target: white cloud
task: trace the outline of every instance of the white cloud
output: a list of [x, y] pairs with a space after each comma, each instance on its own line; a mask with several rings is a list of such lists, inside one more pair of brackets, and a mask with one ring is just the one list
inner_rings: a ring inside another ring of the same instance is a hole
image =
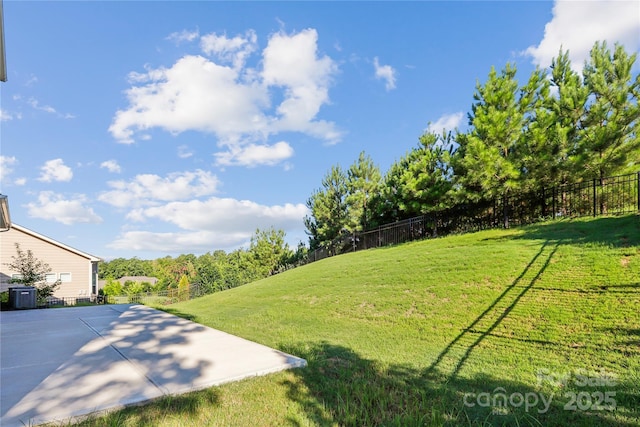
[[251, 144], [243, 146], [235, 151], [216, 153], [217, 164], [222, 165], [238, 165], [251, 167], [259, 165], [274, 165], [293, 156], [294, 150], [287, 142], [281, 141], [273, 145], [261, 145]]
[[232, 64], [234, 68], [238, 69], [244, 66], [247, 58], [257, 49], [257, 37], [255, 31], [249, 29], [243, 37], [239, 35], [229, 39], [226, 35], [218, 35], [214, 33], [202, 36], [200, 45], [203, 52], [210, 56], [214, 56], [223, 62], [227, 62]]
[[[61, 118], [68, 119], [72, 119], [76, 117], [75, 115], [68, 113], [59, 113], [56, 109], [49, 105], [41, 105], [37, 99], [31, 97], [25, 102], [34, 109], [46, 112], [46, 113], [55, 114]], [[18, 100], [22, 98], [19, 95]]]
[[105, 161], [100, 164], [100, 168], [105, 168], [110, 172], [115, 173], [119, 173], [121, 172], [121, 168], [117, 161], [112, 159], [112, 160]]
[[337, 67], [333, 60], [327, 56], [318, 57], [317, 50], [317, 32], [311, 28], [290, 36], [283, 33], [273, 34], [263, 52], [263, 70], [262, 75], [265, 85], [283, 87], [285, 91], [285, 98], [277, 108], [278, 115], [272, 123], [272, 131], [295, 131], [309, 134], [326, 140], [330, 143], [335, 143], [340, 137], [340, 133], [335, 130], [333, 123], [313, 120], [318, 113], [321, 106], [329, 102], [328, 91], [332, 76], [337, 72]]
[[219, 184], [217, 177], [206, 171], [198, 170], [191, 172], [176, 172], [163, 177], [153, 174], [139, 174], [130, 181], [121, 180], [107, 182], [112, 189], [99, 195], [99, 200], [117, 207], [125, 207], [151, 205], [160, 202], [174, 201], [214, 194]]
[[48, 191], [40, 192], [37, 203], [30, 203], [26, 205], [30, 217], [56, 221], [68, 225], [79, 223], [100, 223], [103, 221], [101, 217], [95, 213], [91, 207], [86, 206], [87, 200], [86, 196], [82, 195], [77, 195], [70, 199], [66, 199], [61, 195]]
[[110, 246], [116, 249], [125, 249], [161, 251], [172, 253], [199, 252], [215, 249], [231, 249], [247, 243], [257, 228], [266, 229], [272, 226], [285, 232], [300, 231], [303, 227], [303, 217], [309, 213], [304, 204], [290, 204], [270, 206], [261, 205], [251, 201], [212, 197], [205, 201], [194, 200], [186, 202], [172, 202], [162, 206], [136, 209], [129, 214], [129, 220], [144, 221], [154, 219], [174, 224], [186, 231], [167, 233], [156, 233], [145, 231], [128, 231], [119, 236]]
[[179, 32], [174, 32], [167, 36], [166, 39], [174, 42], [178, 45], [183, 42], [191, 42], [199, 37], [199, 31], [198, 29], [190, 31], [185, 29]]
[[[333, 143], [340, 141], [341, 134], [332, 122], [316, 119], [321, 107], [329, 102], [328, 92], [332, 77], [338, 68], [330, 57], [317, 55], [317, 31], [309, 29], [291, 35], [278, 33], [271, 36], [262, 54], [262, 71], [245, 66], [246, 59], [256, 48], [257, 38], [252, 30], [233, 38], [212, 34], [201, 37], [201, 46], [206, 54], [214, 55], [219, 62], [231, 62], [233, 65], [222, 65], [202, 56], [185, 55], [169, 68], [147, 68], [144, 73], [130, 73], [131, 88], [125, 91], [130, 107], [117, 111], [109, 130], [120, 143], [132, 143], [146, 130], [157, 127], [174, 134], [192, 130], [216, 135], [219, 146], [227, 149], [227, 153], [246, 153], [251, 151], [251, 144], [263, 145], [270, 136], [282, 132], [300, 132]], [[232, 159], [231, 163], [244, 164], [241, 160]], [[271, 105], [275, 99], [282, 100], [278, 105]]]
[[18, 163], [16, 158], [13, 156], [6, 156], [0, 155], [0, 181], [4, 181], [7, 176], [13, 172], [13, 168], [11, 167]]
[[49, 113], [57, 113], [57, 111], [52, 107], [48, 105], [40, 105], [39, 101], [32, 97], [28, 99], [27, 103], [33, 108], [39, 110]]
[[0, 121], [6, 121], [13, 120], [14, 116], [12, 114], [5, 110], [0, 109]]
[[58, 181], [67, 182], [71, 180], [73, 176], [73, 173], [70, 167], [66, 166], [61, 158], [46, 161], [45, 163], [41, 168], [41, 174], [38, 179], [39, 181], [48, 182]]
[[188, 146], [184, 145], [180, 145], [179, 147], [178, 145], [178, 157], [184, 159], [188, 158], [193, 156], [193, 152], [190, 150]]
[[564, 51], [568, 51], [574, 70], [581, 70], [585, 61], [589, 56], [590, 51], [596, 41], [607, 41], [611, 48], [616, 41], [624, 45], [627, 52], [636, 52], [640, 47], [640, 3], [636, 1], [599, 0], [597, 1], [556, 1], [553, 10], [553, 19], [546, 24], [543, 40], [536, 46], [530, 46], [523, 53], [532, 57], [533, 63], [545, 68], [551, 65], [552, 58], [557, 57], [561, 46]]
[[158, 233], [146, 231], [129, 231], [124, 233], [107, 246], [113, 249], [122, 250], [144, 251], [159, 252], [168, 254], [191, 253], [207, 252], [212, 250], [225, 249], [229, 250], [237, 247], [250, 240], [252, 233], [224, 234], [220, 234], [212, 232], [176, 232]]
[[249, 230], [253, 232], [257, 228], [266, 228], [272, 226], [276, 228], [289, 228], [293, 226], [301, 227], [304, 216], [309, 212], [304, 204], [290, 204], [270, 206], [261, 205], [252, 201], [213, 197], [205, 201], [195, 200], [182, 202], [178, 201], [159, 206], [135, 209], [130, 216], [139, 221], [146, 219], [156, 219], [175, 224], [185, 230], [197, 231], [236, 232]]
[[381, 79], [385, 81], [385, 87], [387, 91], [395, 89], [396, 85], [396, 76], [395, 78], [396, 70], [389, 65], [380, 65], [378, 57], [375, 57], [374, 60], [375, 78]]
[[143, 76], [147, 79], [147, 85], [132, 87], [126, 93], [132, 108], [117, 111], [113, 122], [109, 129], [115, 138], [124, 143], [132, 143], [135, 131], [158, 127], [175, 134], [190, 130], [212, 133], [225, 140], [238, 139], [238, 135], [254, 133], [266, 127], [266, 120], [259, 108], [268, 103], [267, 93], [263, 88], [238, 82], [238, 72], [231, 68], [218, 65], [200, 56], [192, 56], [188, 55], [180, 59], [169, 69], [152, 70]]
[[24, 85], [28, 87], [30, 87], [34, 85], [34, 84], [38, 82], [38, 77], [33, 74], [31, 74], [31, 75]]
[[457, 112], [450, 114], [446, 114], [442, 116], [434, 123], [429, 124], [428, 131], [433, 132], [438, 134], [443, 131], [443, 129], [447, 132], [453, 130], [459, 126], [464, 116], [464, 112]]
[[[14, 171], [13, 167], [19, 163], [17, 159], [13, 156], [4, 156], [0, 155], [0, 183], [11, 183], [8, 178]], [[16, 186], [21, 186], [25, 185], [27, 181], [23, 176], [22, 178], [16, 178], [13, 182]]]

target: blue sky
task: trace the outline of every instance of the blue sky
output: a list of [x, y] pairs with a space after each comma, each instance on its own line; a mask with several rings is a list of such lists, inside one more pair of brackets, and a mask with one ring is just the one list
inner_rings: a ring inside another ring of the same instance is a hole
[[561, 46], [569, 50], [575, 67], [579, 70], [595, 40], [620, 41], [630, 53], [640, 49], [640, 3], [629, 1], [553, 2], [112, 2], [31, 2], [4, 0], [4, 18], [8, 81], [1, 84], [1, 192], [9, 196], [12, 221], [104, 259], [136, 256], [144, 259], [247, 247], [253, 231], [273, 226], [286, 231], [290, 244], [307, 240], [303, 223], [306, 201], [332, 164], [348, 167], [364, 149], [384, 172], [413, 146], [427, 126], [464, 129], [476, 82], [485, 80], [492, 65], [501, 68], [509, 61], [517, 65], [519, 79], [523, 84], [536, 65], [547, 68]]

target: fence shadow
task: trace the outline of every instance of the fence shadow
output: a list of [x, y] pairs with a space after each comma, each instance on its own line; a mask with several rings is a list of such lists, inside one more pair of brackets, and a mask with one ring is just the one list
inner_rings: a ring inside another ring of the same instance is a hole
[[[621, 216], [599, 217], [589, 221], [578, 221], [560, 220], [538, 224], [534, 224], [523, 227], [521, 234], [509, 237], [509, 239], [544, 240], [560, 244], [581, 245], [597, 244], [620, 248], [640, 246], [640, 215], [635, 214]], [[625, 233], [625, 230], [635, 229], [636, 233]]]
[[[280, 349], [303, 356], [308, 362], [307, 368], [292, 371], [300, 381], [284, 381], [289, 398], [301, 406], [314, 425], [364, 426], [385, 425], [408, 426], [485, 426], [490, 425], [513, 426], [565, 426], [569, 425], [630, 427], [636, 423], [615, 418], [609, 410], [592, 412], [566, 409], [567, 401], [559, 391], [542, 391], [534, 385], [478, 374], [471, 378], [454, 378], [447, 381], [434, 380], [429, 373], [407, 365], [383, 366], [375, 361], [366, 359], [346, 347], [325, 342], [315, 343], [301, 343]], [[618, 400], [632, 404], [637, 397], [632, 384], [621, 384], [616, 388]], [[619, 414], [632, 419], [634, 415], [631, 408]], [[530, 405], [519, 404], [519, 396], [529, 399]], [[300, 425], [294, 420], [289, 420], [292, 425]], [[625, 408], [635, 407], [628, 404]]]
[[[531, 289], [546, 269], [555, 253], [559, 244], [559, 241], [549, 250], [549, 243], [545, 242], [519, 275], [512, 282], [480, 315], [465, 328], [449, 343], [428, 368], [426, 372], [436, 372], [446, 358], [453, 359], [454, 368], [450, 375], [450, 379], [455, 378], [459, 373], [475, 348], [498, 327], [514, 308], [523, 296]], [[455, 354], [453, 350], [460, 343], [465, 349], [462, 355]], [[470, 343], [465, 342], [470, 334], [477, 337]]]

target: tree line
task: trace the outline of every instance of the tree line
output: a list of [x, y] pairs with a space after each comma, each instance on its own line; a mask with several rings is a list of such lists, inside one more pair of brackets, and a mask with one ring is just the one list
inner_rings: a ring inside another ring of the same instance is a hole
[[[198, 256], [191, 254], [184, 254], [177, 257], [166, 257], [150, 260], [117, 258], [107, 262], [101, 262], [99, 266], [99, 278], [108, 280], [105, 293], [112, 294], [154, 292], [170, 289], [179, 289], [181, 283], [199, 284], [201, 291], [208, 293], [233, 288], [277, 273], [299, 263], [306, 255], [306, 248], [302, 243], [294, 251], [285, 241], [285, 231], [272, 228], [265, 230], [257, 229], [252, 237], [248, 249], [241, 248], [228, 253], [222, 250], [217, 250]], [[158, 278], [157, 284], [132, 282], [126, 283], [124, 287], [120, 287], [115, 280], [127, 276], [145, 276]]]
[[640, 110], [638, 104], [640, 92], [640, 75], [632, 73], [637, 54], [629, 54], [617, 43], [611, 51], [604, 42], [596, 42], [580, 74], [572, 68], [568, 51], [561, 50], [548, 71], [537, 67], [522, 86], [518, 83], [516, 66], [508, 62], [499, 72], [493, 66], [485, 83], [477, 83], [466, 130], [436, 132], [429, 130], [419, 137], [418, 144], [393, 164], [384, 175], [364, 151], [347, 170], [336, 164], [323, 177], [320, 188], [314, 191], [306, 202], [311, 214], [304, 219], [309, 236], [310, 250], [323, 246], [345, 232], [351, 233], [444, 209], [458, 204], [492, 199], [588, 179], [598, 179], [602, 186], [606, 177], [637, 170], [640, 163]]

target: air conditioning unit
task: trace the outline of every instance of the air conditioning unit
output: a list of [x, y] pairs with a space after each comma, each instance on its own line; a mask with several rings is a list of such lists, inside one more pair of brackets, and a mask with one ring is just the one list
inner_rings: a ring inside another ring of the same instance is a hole
[[9, 290], [9, 306], [13, 309], [36, 309], [36, 295], [37, 289], [34, 287], [10, 287]]

